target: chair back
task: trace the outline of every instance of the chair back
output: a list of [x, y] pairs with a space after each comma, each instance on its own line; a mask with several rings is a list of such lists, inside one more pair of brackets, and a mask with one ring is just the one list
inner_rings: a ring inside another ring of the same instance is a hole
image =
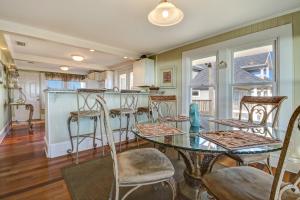
[[104, 96], [105, 89], [88, 89], [80, 88], [82, 89], [77, 89], [77, 100], [78, 112], [85, 111], [96, 111], [100, 109], [98, 107], [99, 105], [96, 100], [96, 97], [99, 95]]
[[[240, 104], [239, 119], [241, 121], [243, 108], [245, 108], [246, 109], [248, 121], [253, 123], [257, 123], [254, 118], [255, 115], [258, 115], [260, 119], [258, 123], [259, 125], [266, 126], [267, 124], [268, 118], [269, 120], [271, 116], [272, 118], [272, 126], [273, 128], [277, 125], [280, 108], [282, 103], [288, 97], [284, 96], [283, 96], [261, 97], [251, 96], [244, 96], [241, 100]], [[274, 113], [274, 116], [272, 117], [272, 113]]]
[[113, 136], [113, 132], [110, 125], [110, 121], [109, 112], [106, 102], [103, 97], [99, 96], [98, 95], [96, 99], [98, 104], [100, 115], [100, 125], [102, 133], [105, 132], [107, 139], [108, 144], [110, 148], [111, 156], [113, 160], [113, 167], [114, 175], [116, 180], [116, 184], [118, 184], [118, 176], [119, 178], [118, 171], [118, 166], [117, 155], [114, 140]]
[[297, 106], [299, 107], [295, 110], [290, 119], [286, 133], [279, 159], [274, 178], [271, 191], [270, 200], [279, 199], [281, 198], [279, 198], [283, 192], [288, 189], [295, 189], [298, 187], [299, 179], [299, 172], [298, 174], [295, 181], [291, 184], [287, 185], [287, 187], [281, 188], [281, 183], [282, 183], [285, 171], [286, 163], [287, 159], [288, 149], [291, 139], [293, 131], [294, 132], [296, 132], [295, 129], [299, 129], [297, 130], [300, 131], [300, 106]]
[[163, 120], [164, 116], [165, 117], [177, 116], [177, 102], [176, 95], [152, 95], [150, 96], [149, 97], [149, 111], [151, 111], [152, 117], [152, 121], [155, 121], [155, 114], [157, 115], [157, 119], [159, 120]]
[[120, 107], [121, 109], [126, 108], [135, 110], [137, 109], [138, 99], [138, 93], [140, 93], [140, 91], [138, 90], [121, 90], [120, 93]]

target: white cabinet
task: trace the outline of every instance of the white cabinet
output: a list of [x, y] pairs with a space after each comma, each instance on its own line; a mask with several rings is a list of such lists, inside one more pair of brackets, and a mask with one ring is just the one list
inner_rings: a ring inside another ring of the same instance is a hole
[[155, 74], [154, 69], [155, 71], [154, 64], [154, 60], [146, 58], [144, 59], [142, 59], [133, 63], [133, 85], [134, 87], [143, 86], [149, 86], [154, 85], [155, 79]]
[[[97, 87], [111, 89], [113, 88], [113, 71], [105, 71], [103, 72], [92, 72], [88, 74], [87, 78], [92, 81], [89, 81], [89, 83], [93, 83], [94, 84], [89, 84], [87, 85], [92, 85], [92, 87], [96, 87], [95, 86], [98, 85]], [[99, 82], [97, 83], [99, 84], [95, 84], [95, 81]]]

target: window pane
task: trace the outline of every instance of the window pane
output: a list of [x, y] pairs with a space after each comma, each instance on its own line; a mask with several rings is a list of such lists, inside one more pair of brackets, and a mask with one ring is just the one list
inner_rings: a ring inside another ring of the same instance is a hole
[[68, 81], [67, 84], [67, 88], [70, 89], [75, 90], [81, 88], [85, 88], [85, 84], [86, 86], [85, 82], [73, 81]]
[[192, 92], [192, 102], [198, 104], [200, 113], [203, 115], [214, 115], [215, 111], [215, 96], [216, 74], [216, 56], [210, 56], [212, 57], [208, 57], [195, 60], [192, 61], [192, 78], [191, 82]]
[[234, 83], [255, 83], [259, 84], [261, 83], [265, 83], [275, 80], [273, 75], [275, 71], [274, 68], [275, 68], [274, 57], [273, 45], [268, 45], [264, 46], [234, 52]]
[[119, 76], [119, 88], [122, 89], [127, 89], [126, 86], [126, 74], [122, 74], [120, 75]]
[[48, 87], [48, 88], [53, 89], [63, 89], [64, 87], [64, 82], [60, 80], [49, 80], [47, 81]]

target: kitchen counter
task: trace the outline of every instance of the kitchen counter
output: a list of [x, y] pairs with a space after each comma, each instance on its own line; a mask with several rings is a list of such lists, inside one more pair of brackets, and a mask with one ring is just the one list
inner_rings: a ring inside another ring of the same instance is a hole
[[[77, 97], [76, 90], [58, 90], [48, 89], [44, 91], [45, 93], [45, 140], [46, 146], [45, 150], [47, 154], [47, 157], [51, 158], [66, 155], [67, 151], [70, 147], [70, 143], [67, 122], [70, 112], [77, 111]], [[118, 108], [120, 107], [120, 92], [106, 91], [104, 93], [104, 97], [107, 103], [109, 109]], [[87, 119], [83, 119], [80, 124], [80, 132], [90, 132], [93, 127], [92, 120]], [[142, 92], [141, 93], [137, 93], [138, 97], [138, 107], [143, 107], [148, 106], [148, 93]], [[90, 149], [92, 148], [92, 140], [87, 139], [81, 143], [79, 147], [80, 151]], [[111, 118], [111, 123], [112, 129], [117, 129], [119, 126], [119, 118]], [[75, 135], [77, 126], [75, 122], [71, 123], [71, 128], [73, 135]], [[147, 120], [146, 115], [141, 115], [143, 116], [138, 116], [139, 120]], [[119, 133], [115, 131], [116, 136], [115, 139], [119, 139]], [[99, 126], [97, 129], [97, 136], [100, 137]], [[101, 146], [101, 142], [97, 140], [97, 147]], [[123, 118], [123, 125], [126, 125], [126, 120]], [[133, 134], [129, 137], [133, 138]], [[121, 139], [125, 141], [125, 138]], [[106, 144], [106, 141], [103, 142]], [[119, 142], [118, 140], [115, 142]]]

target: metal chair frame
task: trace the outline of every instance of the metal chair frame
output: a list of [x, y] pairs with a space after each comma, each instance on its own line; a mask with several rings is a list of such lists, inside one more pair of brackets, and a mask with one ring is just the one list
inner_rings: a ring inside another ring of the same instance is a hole
[[120, 198], [120, 188], [123, 187], [133, 187], [120, 199], [124, 200], [133, 192], [142, 186], [155, 184], [158, 183], [167, 183], [170, 187], [172, 191], [173, 196], [173, 200], [175, 199], [176, 193], [176, 185], [174, 180], [173, 177], [171, 177], [167, 179], [152, 181], [153, 182], [130, 184], [121, 184], [119, 181], [119, 175], [118, 162], [116, 150], [114, 141], [113, 137], [113, 133], [110, 126], [109, 119], [109, 112], [105, 101], [102, 97], [98, 96], [97, 100], [100, 106], [101, 118], [101, 132], [105, 132], [110, 149], [112, 160], [113, 158], [113, 165], [114, 179], [110, 193], [110, 195], [109, 199], [112, 200], [114, 191], [115, 191], [114, 198], [115, 200], [119, 200]]
[[[100, 95], [100, 93], [103, 97], [104, 95], [105, 90], [97, 89], [77, 89], [76, 93], [77, 95], [77, 111], [71, 112], [69, 117], [67, 121], [70, 141], [71, 143], [71, 148], [66, 151], [71, 154], [74, 150], [73, 138], [76, 138], [76, 162], [78, 165], [79, 159], [79, 145], [87, 138], [92, 138], [93, 140], [93, 148], [95, 149], [97, 145], [96, 140], [102, 141], [101, 142], [102, 148], [104, 145], [103, 138], [103, 134], [104, 133], [100, 132], [100, 138], [96, 138], [97, 122], [100, 117], [99, 109], [99, 105], [96, 100], [96, 96]], [[84, 118], [89, 118], [94, 121], [93, 126], [93, 132], [89, 133], [80, 134], [80, 121]], [[76, 122], [77, 126], [77, 131], [75, 136], [72, 135], [70, 126], [72, 122]], [[104, 155], [104, 147], [102, 150], [102, 155]], [[81, 138], [81, 140], [78, 139]]]
[[[129, 140], [128, 135], [130, 129], [135, 125], [136, 121], [137, 108], [138, 100], [138, 96], [137, 94], [141, 91], [133, 90], [122, 90], [119, 92], [120, 98], [120, 109], [115, 109], [118, 111], [114, 113], [114, 109], [111, 110], [110, 115], [112, 118], [119, 117], [119, 132], [120, 130], [119, 139], [119, 151], [123, 150], [122, 149], [122, 145], [121, 138], [122, 140], [122, 135], [125, 134], [126, 140], [127, 145]], [[122, 127], [123, 123], [122, 118], [123, 118], [126, 117], [126, 126], [125, 131]], [[133, 120], [132, 124], [134, 125], [130, 128], [129, 126], [130, 124], [130, 120]]]
[[[274, 177], [273, 181], [269, 200], [281, 200], [283, 194], [288, 190], [289, 190], [300, 195], [300, 191], [298, 186], [300, 182], [300, 169], [292, 182], [287, 183], [282, 186], [283, 179], [285, 171], [285, 168], [287, 164], [287, 159], [289, 144], [290, 144], [293, 132], [299, 132], [300, 130], [300, 106], [298, 106], [290, 118], [282, 148]], [[211, 195], [215, 195], [214, 194], [210, 192]], [[294, 130], [294, 129], [298, 129], [299, 130]], [[208, 190], [209, 192], [209, 188], [207, 188]]]

